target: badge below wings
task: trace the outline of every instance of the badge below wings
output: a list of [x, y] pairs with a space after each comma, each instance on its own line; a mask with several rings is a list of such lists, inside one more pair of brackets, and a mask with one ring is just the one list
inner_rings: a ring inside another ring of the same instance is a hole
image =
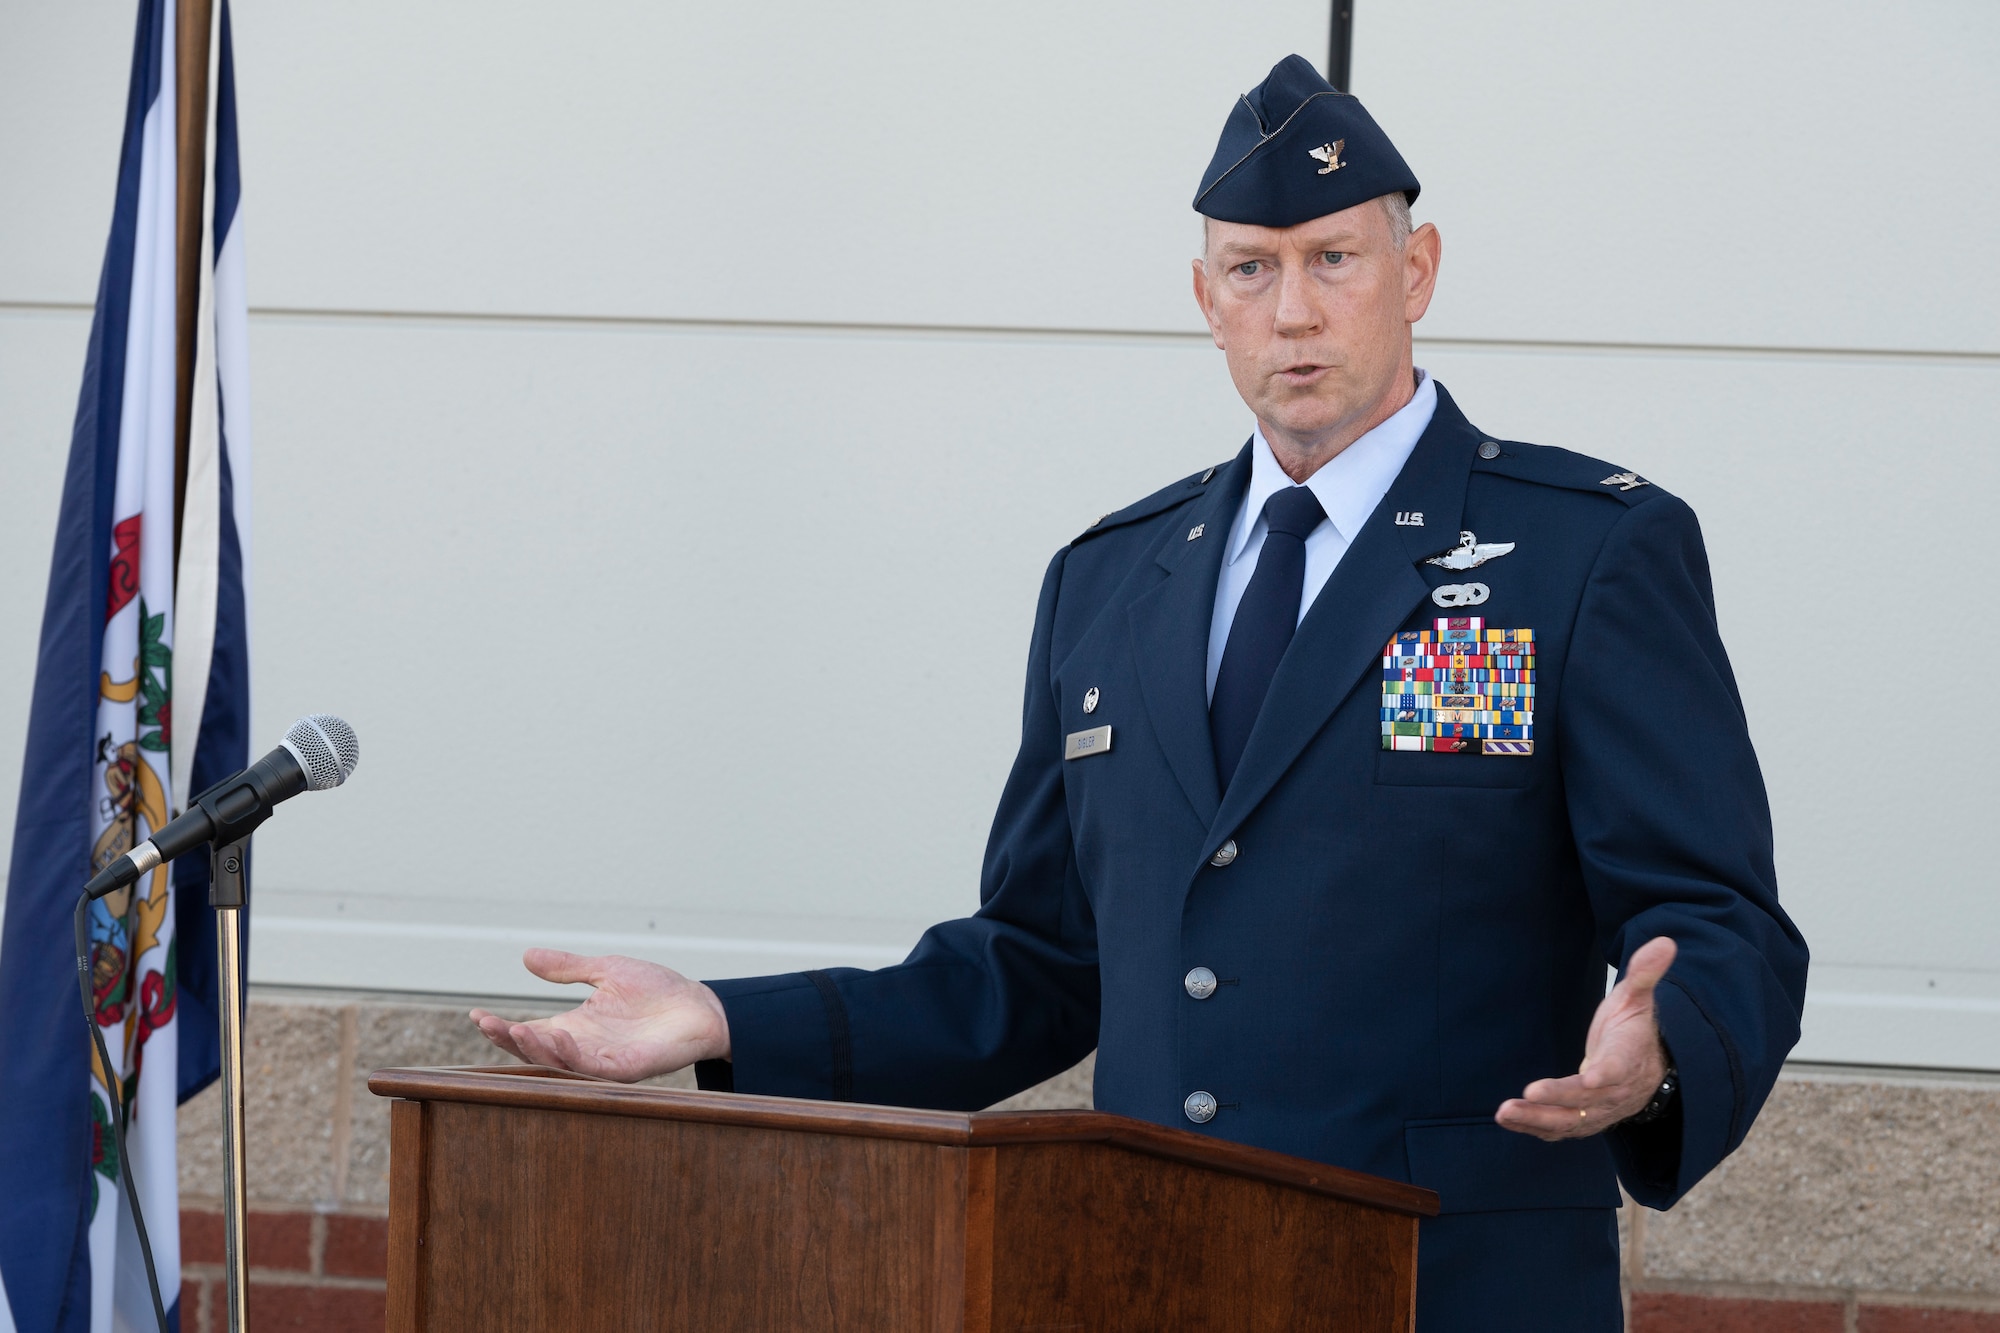
[[1401, 632], [1387, 644], [1383, 659], [1382, 748], [1386, 750], [1513, 756], [1532, 755], [1536, 660], [1532, 629], [1488, 629], [1479, 617], [1438, 617], [1435, 630]]

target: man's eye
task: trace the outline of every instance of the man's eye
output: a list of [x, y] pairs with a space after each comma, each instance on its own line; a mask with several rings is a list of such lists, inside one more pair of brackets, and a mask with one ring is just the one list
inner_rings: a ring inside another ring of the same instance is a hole
[[1323, 260], [1330, 265], [1337, 265], [1343, 262], [1347, 255], [1343, 252], [1329, 251], [1322, 254]]
[[1243, 276], [1254, 276], [1261, 268], [1261, 261], [1249, 261], [1236, 266], [1236, 271]]

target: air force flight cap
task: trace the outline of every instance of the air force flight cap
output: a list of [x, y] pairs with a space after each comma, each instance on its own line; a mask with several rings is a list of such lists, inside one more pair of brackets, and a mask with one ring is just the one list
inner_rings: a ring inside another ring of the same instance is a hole
[[1289, 227], [1399, 190], [1413, 203], [1421, 186], [1393, 145], [1355, 96], [1336, 91], [1303, 56], [1292, 55], [1277, 64], [1259, 87], [1240, 97], [1230, 114], [1193, 205], [1198, 212], [1214, 219], [1278, 228]]

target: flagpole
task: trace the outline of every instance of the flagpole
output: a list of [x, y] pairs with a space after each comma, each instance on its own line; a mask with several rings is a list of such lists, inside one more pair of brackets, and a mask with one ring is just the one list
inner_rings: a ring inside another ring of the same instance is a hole
[[176, 148], [176, 275], [175, 560], [178, 564], [189, 455], [203, 242], [203, 226], [210, 137], [210, 72], [214, 0], [178, 0], [176, 34], [177, 143]]
[[245, 906], [245, 877], [248, 843], [246, 839], [213, 848], [211, 855], [210, 896], [217, 920], [219, 977], [218, 996], [221, 1021], [221, 1081], [225, 1128], [223, 1167], [227, 1304], [227, 1329], [232, 1333], [244, 1333], [247, 1309], [247, 1269], [243, 1230], [246, 1217], [244, 1064], [242, 1027], [241, 916]]
[[[204, 317], [213, 320], [212, 286], [214, 201], [209, 192], [216, 133], [214, 100], [219, 56], [219, 0], [178, 0], [176, 55], [178, 108], [176, 158], [176, 278], [175, 567], [179, 569], [197, 392], [215, 393], [216, 385], [195, 383], [205, 348], [212, 345], [212, 331], [201, 328]], [[211, 849], [210, 904], [216, 910], [219, 1036], [224, 1130], [223, 1181], [226, 1326], [229, 1333], [244, 1333], [247, 1320], [247, 1169], [243, 1026], [245, 992], [242, 917], [247, 907], [247, 839]], [[183, 803], [193, 793], [176, 791], [173, 796]]]

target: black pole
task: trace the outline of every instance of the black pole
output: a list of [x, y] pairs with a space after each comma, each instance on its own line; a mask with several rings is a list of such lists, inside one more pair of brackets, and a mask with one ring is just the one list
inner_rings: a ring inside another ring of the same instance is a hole
[[1337, 89], [1344, 92], [1351, 91], [1350, 85], [1352, 41], [1353, 0], [1333, 0], [1332, 6], [1327, 74], [1328, 81]]

